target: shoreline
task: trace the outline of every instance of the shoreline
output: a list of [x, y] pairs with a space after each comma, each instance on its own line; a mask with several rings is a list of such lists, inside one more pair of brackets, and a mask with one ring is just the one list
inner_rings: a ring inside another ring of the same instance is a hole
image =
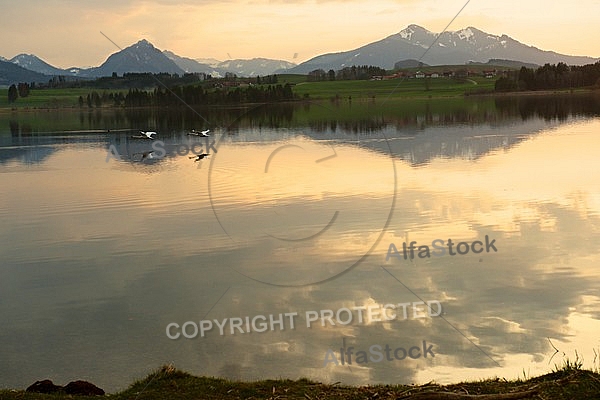
[[[112, 399], [143, 399], [147, 400], [176, 398], [181, 399], [305, 399], [415, 399], [419, 400], [452, 399], [498, 400], [535, 398], [554, 399], [596, 398], [600, 390], [600, 375], [597, 370], [582, 369], [582, 365], [578, 359], [573, 362], [566, 360], [561, 367], [555, 367], [553, 371], [538, 377], [511, 380], [495, 377], [477, 381], [461, 382], [441, 386], [432, 381], [423, 385], [381, 385], [353, 386], [341, 385], [337, 382], [332, 384], [325, 384], [302, 378], [296, 380], [282, 379], [249, 382], [228, 380], [220, 378], [195, 376], [177, 369], [171, 365], [165, 365], [150, 374], [145, 378], [132, 383], [127, 389], [119, 392], [105, 394]], [[0, 398], [8, 400], [24, 399], [97, 399], [103, 397], [95, 396], [82, 396], [57, 392], [50, 394], [35, 393], [30, 391], [10, 389], [2, 389], [0, 393]]]
[[576, 89], [550, 90], [528, 91], [506, 92], [498, 92], [466, 95], [467, 97], [476, 96], [508, 97], [527, 96], [541, 96], [564, 95], [596, 94], [600, 96], [600, 89], [588, 88], [580, 88]]
[[[526, 91], [506, 92], [470, 93], [467, 91], [461, 94], [451, 95], [440, 93], [432, 93], [428, 94], [403, 96], [400, 93], [390, 99], [386, 99], [386, 101], [397, 100], [401, 101], [414, 100], [434, 100], [444, 99], [451, 100], [455, 99], [484, 97], [488, 98], [501, 97], [546, 96], [574, 96], [588, 94], [593, 94], [600, 95], [600, 89], [596, 88], [580, 88], [576, 89]], [[76, 105], [64, 106], [26, 106], [0, 105], [0, 113], [20, 113], [60, 111], [72, 111], [89, 112], [122, 110], [126, 111], [133, 110], [154, 110], [163, 109], [180, 110], [184, 111], [190, 108], [184, 105], [178, 106], [149, 106], [129, 107], [119, 106], [81, 107]], [[266, 103], [215, 104], [211, 105], [192, 105], [191, 107], [214, 109], [239, 109], [270, 104], [302, 104], [307, 103], [330, 102], [332, 99], [325, 97], [314, 97], [316, 98], [301, 99], [293, 101], [285, 101]], [[367, 95], [364, 97], [355, 97], [351, 100], [359, 102], [363, 100], [371, 101], [372, 97]], [[347, 101], [346, 97], [340, 97], [338, 101]]]

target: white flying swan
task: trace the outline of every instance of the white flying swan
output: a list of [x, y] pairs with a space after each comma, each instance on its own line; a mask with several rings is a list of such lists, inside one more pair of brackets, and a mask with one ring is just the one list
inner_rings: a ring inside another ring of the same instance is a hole
[[210, 129], [205, 130], [198, 132], [193, 129], [187, 134], [190, 135], [207, 137], [211, 136], [208, 134], [210, 131]]
[[153, 136], [158, 134], [156, 133], [158, 132], [150, 131], [140, 131], [141, 135], [142, 135], [149, 139], [154, 139]]
[[131, 138], [136, 139], [149, 139], [153, 140], [155, 139], [154, 136], [157, 135], [157, 132], [151, 131], [140, 131], [140, 134], [131, 136]]

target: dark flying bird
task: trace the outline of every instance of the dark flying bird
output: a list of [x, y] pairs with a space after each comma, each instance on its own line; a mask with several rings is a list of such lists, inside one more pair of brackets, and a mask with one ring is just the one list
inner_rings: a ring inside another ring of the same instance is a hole
[[203, 159], [204, 158], [210, 155], [206, 153], [202, 153], [204, 154], [200, 154], [192, 157], [188, 157], [191, 159], [195, 158], [195, 162], [196, 162]]

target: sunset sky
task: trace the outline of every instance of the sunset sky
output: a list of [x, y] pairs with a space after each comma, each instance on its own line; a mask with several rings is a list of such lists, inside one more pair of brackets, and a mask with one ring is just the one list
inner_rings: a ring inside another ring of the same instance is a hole
[[[97, 66], [118, 49], [99, 32], [104, 33], [122, 48], [145, 38], [161, 50], [168, 49], [184, 57], [225, 59], [264, 57], [292, 61], [298, 63], [324, 53], [350, 50], [399, 32], [410, 24], [420, 25], [433, 32], [441, 32], [463, 6], [467, 0], [379, 0], [373, 1], [343, 0], [176, 0], [112, 0], [100, 1], [46, 0], [0, 0], [2, 18], [0, 56], [11, 58], [20, 53], [31, 53], [60, 68]], [[599, 26], [600, 0], [579, 0], [575, 3], [538, 0], [471, 0], [448, 29], [457, 30], [471, 26], [496, 35], [506, 34], [528, 45], [567, 54], [600, 57]]]

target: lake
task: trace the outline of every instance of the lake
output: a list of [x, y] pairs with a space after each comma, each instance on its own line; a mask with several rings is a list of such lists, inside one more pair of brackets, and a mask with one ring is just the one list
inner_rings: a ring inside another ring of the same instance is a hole
[[[147, 110], [36, 110], [0, 113], [0, 272], [0, 349], [0, 387], [23, 388], [46, 377], [58, 384], [84, 378], [113, 393], [168, 362], [193, 374], [245, 380], [306, 377], [323, 382], [349, 384], [454, 382], [499, 376], [509, 379], [544, 374], [567, 360], [582, 359], [586, 367], [598, 367], [600, 346], [600, 173], [600, 96], [587, 95], [482, 98], [336, 102], [250, 106], [243, 108]], [[157, 131], [156, 140], [132, 138], [141, 130]], [[186, 134], [192, 130], [211, 129], [209, 138]], [[197, 162], [195, 155], [210, 154]]]

